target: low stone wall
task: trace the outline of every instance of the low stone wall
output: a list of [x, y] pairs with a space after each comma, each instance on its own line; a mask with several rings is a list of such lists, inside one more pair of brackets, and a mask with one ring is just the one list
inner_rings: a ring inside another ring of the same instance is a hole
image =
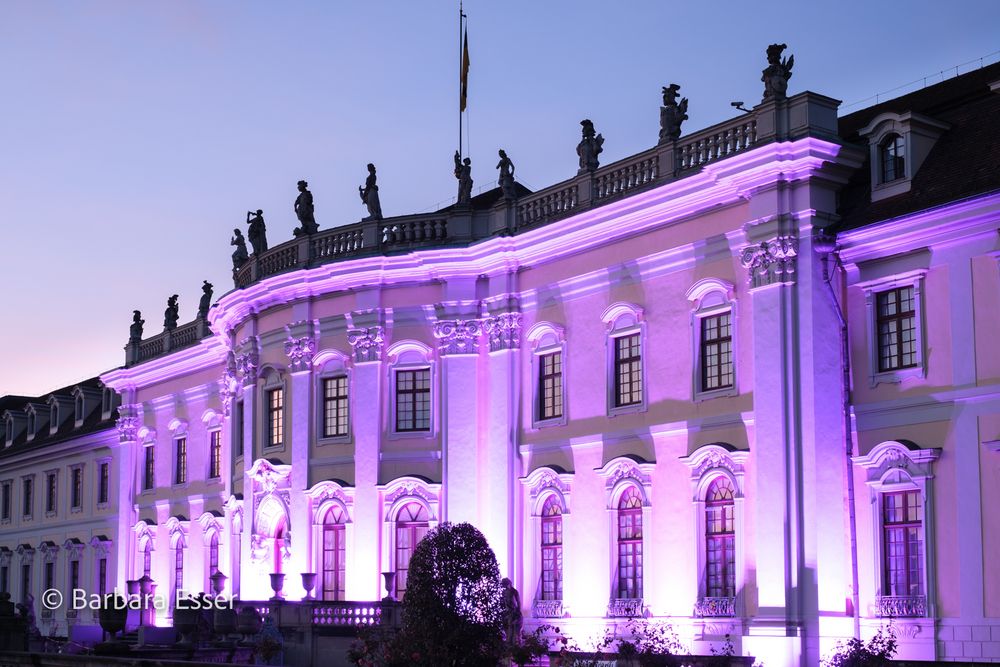
[[136, 651], [133, 655], [117, 657], [104, 655], [64, 654], [28, 652], [0, 652], [0, 667], [149, 667], [202, 667], [221, 664], [246, 665], [253, 665], [250, 651], [237, 649], [235, 653], [230, 649], [203, 648], [194, 652], [199, 661], [185, 660], [186, 656], [194, 657], [189, 650], [177, 649], [168, 649], [153, 651]]

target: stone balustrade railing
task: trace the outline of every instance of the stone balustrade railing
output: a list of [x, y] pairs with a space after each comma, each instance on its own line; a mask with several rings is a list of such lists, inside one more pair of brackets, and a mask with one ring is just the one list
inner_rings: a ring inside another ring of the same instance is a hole
[[564, 614], [563, 600], [535, 600], [533, 604], [533, 616], [536, 618], [562, 618]]
[[927, 616], [927, 606], [926, 597], [922, 595], [916, 596], [882, 596], [877, 599], [877, 616], [884, 618], [903, 617], [918, 618]]
[[381, 602], [357, 602], [342, 601], [338, 602], [312, 602], [312, 625], [317, 626], [340, 627], [360, 627], [381, 624], [383, 615]]
[[518, 201], [517, 209], [518, 227], [526, 227], [555, 219], [574, 210], [579, 202], [579, 186], [575, 181], [568, 184], [561, 183], [523, 198]]
[[446, 242], [448, 235], [447, 218], [441, 216], [429, 218], [425, 216], [410, 216], [403, 218], [398, 218], [382, 222], [380, 226], [381, 230], [381, 247], [388, 249], [396, 247], [429, 242]]
[[644, 614], [644, 600], [641, 598], [629, 598], [623, 599], [619, 598], [610, 600], [607, 611], [608, 618], [625, 618], [642, 617]]
[[596, 171], [594, 177], [594, 198], [600, 200], [621, 196], [644, 187], [656, 181], [659, 175], [659, 162], [658, 151], [653, 150], [604, 167]]
[[734, 617], [736, 613], [734, 597], [702, 597], [695, 603], [694, 610], [694, 616], [705, 618]]
[[730, 156], [748, 149], [757, 142], [757, 121], [753, 115], [749, 115], [711, 127], [678, 141], [674, 158], [676, 169], [680, 171], [692, 169]]

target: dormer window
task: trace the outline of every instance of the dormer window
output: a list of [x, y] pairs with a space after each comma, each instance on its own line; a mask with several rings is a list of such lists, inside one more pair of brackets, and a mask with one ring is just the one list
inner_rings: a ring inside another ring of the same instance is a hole
[[13, 439], [13, 419], [9, 418], [6, 419], [5, 434], [5, 443], [9, 446]]
[[50, 417], [49, 421], [50, 425], [50, 430], [54, 433], [58, 428], [59, 423], [58, 414], [58, 405], [54, 403], [50, 406]]
[[104, 388], [102, 398], [102, 419], [109, 419], [112, 409], [112, 402], [113, 390], [109, 388]]
[[29, 411], [27, 417], [27, 435], [28, 439], [33, 438], [35, 433], [35, 424], [36, 426], [35, 414], [33, 411]]
[[74, 421], [76, 426], [83, 422], [84, 415], [84, 400], [82, 394], [77, 394], [74, 403]]
[[881, 173], [881, 183], [888, 183], [905, 177], [905, 147], [903, 138], [897, 134], [891, 134], [880, 142], [879, 157]]

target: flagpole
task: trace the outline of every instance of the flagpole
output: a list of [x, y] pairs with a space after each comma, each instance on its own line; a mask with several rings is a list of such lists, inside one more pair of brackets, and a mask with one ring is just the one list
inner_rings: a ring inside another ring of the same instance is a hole
[[463, 152], [462, 119], [462, 99], [463, 69], [464, 61], [463, 38], [463, 23], [464, 19], [463, 0], [460, 0], [459, 33], [458, 51], [459, 55], [459, 96], [460, 96], [458, 125], [459, 133], [459, 151], [460, 157], [464, 157]]

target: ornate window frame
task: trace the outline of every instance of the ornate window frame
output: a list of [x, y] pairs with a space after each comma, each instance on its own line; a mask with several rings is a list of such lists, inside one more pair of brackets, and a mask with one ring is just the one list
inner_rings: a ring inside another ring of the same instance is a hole
[[[21, 484], [21, 522], [31, 522], [34, 517], [34, 506], [37, 501], [37, 489], [34, 483], [35, 479], [35, 472], [20, 476]], [[30, 491], [30, 502], [26, 502], [24, 491], [26, 482]]]
[[567, 559], [571, 544], [567, 540], [568, 534], [566, 521], [570, 515], [571, 492], [574, 475], [554, 466], [541, 466], [519, 480], [526, 491], [525, 505], [530, 523], [530, 538], [526, 541], [525, 548], [529, 550], [523, 561], [526, 582], [540, 582], [542, 573], [541, 553], [542, 535], [542, 511], [548, 499], [554, 498], [561, 508], [563, 524], [562, 536], [563, 566], [562, 570], [564, 598], [561, 600], [541, 600], [540, 583], [532, 592], [532, 609], [534, 618], [562, 618], [567, 612], [565, 605], [566, 576], [571, 570], [566, 567]]
[[[156, 431], [147, 427], [141, 427], [136, 435], [141, 443], [141, 458], [137, 467], [139, 477], [137, 485], [140, 494], [153, 494], [157, 486], [157, 475], [156, 468], [158, 456], [156, 450]], [[146, 464], [147, 448], [152, 448], [152, 477], [148, 486], [146, 483]]]
[[355, 489], [338, 480], [326, 480], [317, 483], [305, 492], [310, 501], [311, 530], [313, 547], [310, 551], [310, 571], [316, 575], [316, 584], [312, 594], [315, 599], [323, 599], [322, 580], [323, 576], [324, 520], [329, 510], [335, 506], [341, 509], [344, 517], [344, 541], [345, 599], [351, 599], [351, 593], [348, 589], [351, 583], [349, 574], [356, 570], [353, 551], [348, 545], [354, 545], [354, 524], [353, 517]]
[[[184, 488], [188, 486], [191, 480], [191, 468], [189, 462], [189, 425], [187, 419], [173, 418], [168, 425], [168, 429], [171, 433], [170, 443], [171, 465], [171, 486], [179, 488]], [[184, 443], [184, 459], [183, 480], [178, 479], [179, 465], [179, 443], [182, 439]]]
[[[100, 562], [102, 559], [107, 561], [106, 565], [105, 578], [112, 574], [111, 560], [110, 555], [113, 542], [104, 535], [99, 535], [92, 537], [89, 543], [93, 553], [92, 567], [94, 584], [93, 593], [101, 593], [101, 581]], [[108, 586], [108, 582], [106, 579], [103, 583], [105, 594], [115, 586]]]
[[[440, 399], [438, 369], [438, 364], [432, 348], [416, 340], [403, 340], [391, 345], [385, 352], [387, 362], [385, 366], [388, 375], [386, 385], [389, 389], [388, 439], [414, 438], [435, 439], [440, 430], [439, 405]], [[415, 370], [428, 369], [430, 376], [430, 428], [426, 431], [397, 431], [397, 371]]]
[[[87, 486], [85, 482], [85, 463], [82, 462], [69, 465], [68, 485], [69, 483], [68, 496], [68, 506], [70, 514], [80, 513], [83, 511], [85, 490]], [[74, 477], [77, 471], [79, 471], [80, 479], [80, 491], [77, 505], [73, 505], [74, 483]]]
[[[96, 478], [95, 483], [95, 505], [98, 510], [106, 509], [110, 505], [112, 492], [112, 469], [113, 461], [112, 457], [108, 456], [95, 459]], [[101, 502], [100, 490], [102, 469], [106, 464], [108, 473], [107, 496], [105, 500]]]
[[[691, 498], [696, 544], [695, 571], [690, 574], [697, 580], [697, 598], [693, 605], [693, 617], [738, 617], [744, 614], [744, 589], [746, 580], [747, 564], [745, 553], [745, 498], [744, 494], [746, 467], [750, 454], [749, 450], [741, 450], [724, 443], [715, 443], [702, 446], [680, 460], [690, 470]], [[735, 585], [736, 596], [732, 599], [706, 597], [706, 494], [712, 482], [720, 476], [725, 477], [731, 482], [735, 491], [734, 505], [735, 551], [734, 561], [736, 570]]]
[[[44, 493], [43, 511], [46, 518], [58, 516], [60, 491], [59, 486], [59, 469], [49, 469], [44, 471], [45, 486]], [[52, 496], [50, 504], [50, 492]]]
[[[354, 411], [353, 370], [352, 356], [335, 349], [327, 349], [316, 354], [313, 360], [315, 391], [315, 422], [316, 436], [315, 441], [318, 446], [341, 444], [350, 444], [353, 440], [353, 415]], [[324, 436], [325, 414], [325, 381], [339, 377], [345, 377], [347, 386], [347, 424], [346, 433], [342, 435]]]
[[[567, 424], [569, 408], [567, 392], [568, 386], [568, 360], [565, 329], [560, 325], [544, 321], [534, 324], [525, 334], [531, 350], [530, 376], [532, 389], [530, 393], [532, 422], [532, 428], [537, 429], [553, 426], [561, 426]], [[541, 357], [556, 352], [560, 353], [561, 374], [562, 414], [557, 417], [542, 419], [540, 412], [540, 400], [539, 391], [540, 387]]]
[[[927, 269], [918, 269], [868, 281], [857, 283], [853, 286], [863, 289], [865, 298], [866, 325], [868, 348], [869, 380], [873, 388], [880, 383], [898, 383], [911, 378], [925, 378], [927, 373], [926, 364], [926, 333], [923, 292]], [[877, 327], [877, 294], [900, 287], [913, 287], [914, 291], [915, 330], [917, 363], [912, 367], [879, 372], [879, 341]]]
[[395, 572], [396, 536], [396, 524], [400, 510], [408, 503], [415, 502], [423, 506], [428, 513], [428, 529], [431, 530], [437, 527], [440, 521], [440, 499], [441, 483], [432, 483], [416, 476], [404, 476], [395, 479], [384, 485], [377, 485], [382, 507], [383, 526], [382, 545], [382, 572]]
[[[691, 304], [692, 358], [692, 396], [694, 401], [698, 402], [720, 397], [735, 396], [739, 393], [738, 323], [737, 304], [734, 284], [717, 278], [705, 278], [692, 285], [685, 295]], [[704, 389], [702, 379], [702, 319], [717, 316], [727, 312], [730, 316], [731, 340], [731, 355], [733, 370], [733, 381], [731, 386], [714, 389]]]
[[[630, 456], [620, 456], [610, 460], [602, 467], [595, 470], [598, 477], [604, 479], [608, 513], [609, 549], [609, 602], [607, 613], [608, 618], [623, 617], [643, 617], [647, 609], [646, 599], [650, 591], [655, 590], [652, 579], [655, 568], [647, 566], [653, 561], [651, 529], [652, 525], [652, 474], [656, 464]], [[643, 567], [642, 596], [638, 598], [620, 599], [617, 594], [618, 531], [619, 500], [629, 486], [637, 487], [642, 501], [642, 549]]]
[[221, 574], [222, 570], [224, 547], [223, 538], [226, 533], [223, 523], [225, 517], [220, 513], [213, 511], [203, 513], [197, 520], [202, 529], [202, 540], [204, 551], [204, 593], [214, 594], [211, 577], [214, 573], [211, 569], [211, 541], [214, 535], [217, 541], [216, 546], [218, 550], [217, 557], [217, 569]]
[[[648, 408], [649, 397], [648, 388], [649, 366], [647, 332], [644, 310], [641, 306], [626, 302], [616, 302], [605, 309], [601, 316], [601, 320], [606, 326], [605, 346], [606, 350], [606, 394], [607, 416], [612, 417], [619, 415], [645, 412]], [[615, 339], [634, 334], [640, 335], [641, 382], [642, 399], [639, 403], [616, 406], [616, 360]]]
[[[5, 503], [0, 512], [0, 525], [8, 525], [12, 523], [14, 512], [14, 493], [13, 478], [0, 481], [0, 503]], [[6, 511], [6, 516], [4, 516], [4, 511]]]
[[[261, 381], [258, 402], [260, 407], [259, 412], [259, 429], [262, 451], [268, 454], [285, 451], [289, 441], [290, 427], [289, 420], [289, 384], [286, 380], [284, 371], [271, 364], [266, 364], [261, 366], [259, 377]], [[271, 424], [270, 393], [279, 388], [282, 392], [281, 421], [281, 442], [277, 444], [271, 443]]]
[[[871, 520], [875, 594], [873, 615], [879, 617], [904, 616], [914, 618], [936, 618], [936, 589], [935, 522], [933, 496], [933, 464], [940, 456], [942, 448], [921, 448], [908, 441], [885, 441], [875, 446], [868, 454], [853, 457], [852, 462], [864, 471], [871, 505]], [[881, 595], [885, 585], [883, 574], [884, 560], [882, 498], [884, 494], [900, 491], [919, 491], [923, 502], [923, 579], [925, 587], [924, 601]]]
[[144, 558], [147, 544], [150, 554], [150, 577], [153, 576], [154, 569], [152, 561], [153, 559], [153, 553], [156, 549], [156, 542], [157, 526], [141, 518], [133, 527], [132, 531], [134, 536], [135, 553], [136, 557], [134, 564], [134, 579], [138, 580], [145, 574], [144, 569]]
[[[189, 521], [179, 516], [170, 516], [165, 525], [171, 553], [170, 565], [167, 578], [172, 597], [168, 606], [172, 610], [181, 593], [194, 593], [187, 586], [190, 580], [189, 561], [190, 555], [187, 551], [188, 547]], [[176, 577], [177, 550], [184, 552], [180, 555], [181, 563], [181, 571], [184, 577], [181, 586], [177, 586]]]

